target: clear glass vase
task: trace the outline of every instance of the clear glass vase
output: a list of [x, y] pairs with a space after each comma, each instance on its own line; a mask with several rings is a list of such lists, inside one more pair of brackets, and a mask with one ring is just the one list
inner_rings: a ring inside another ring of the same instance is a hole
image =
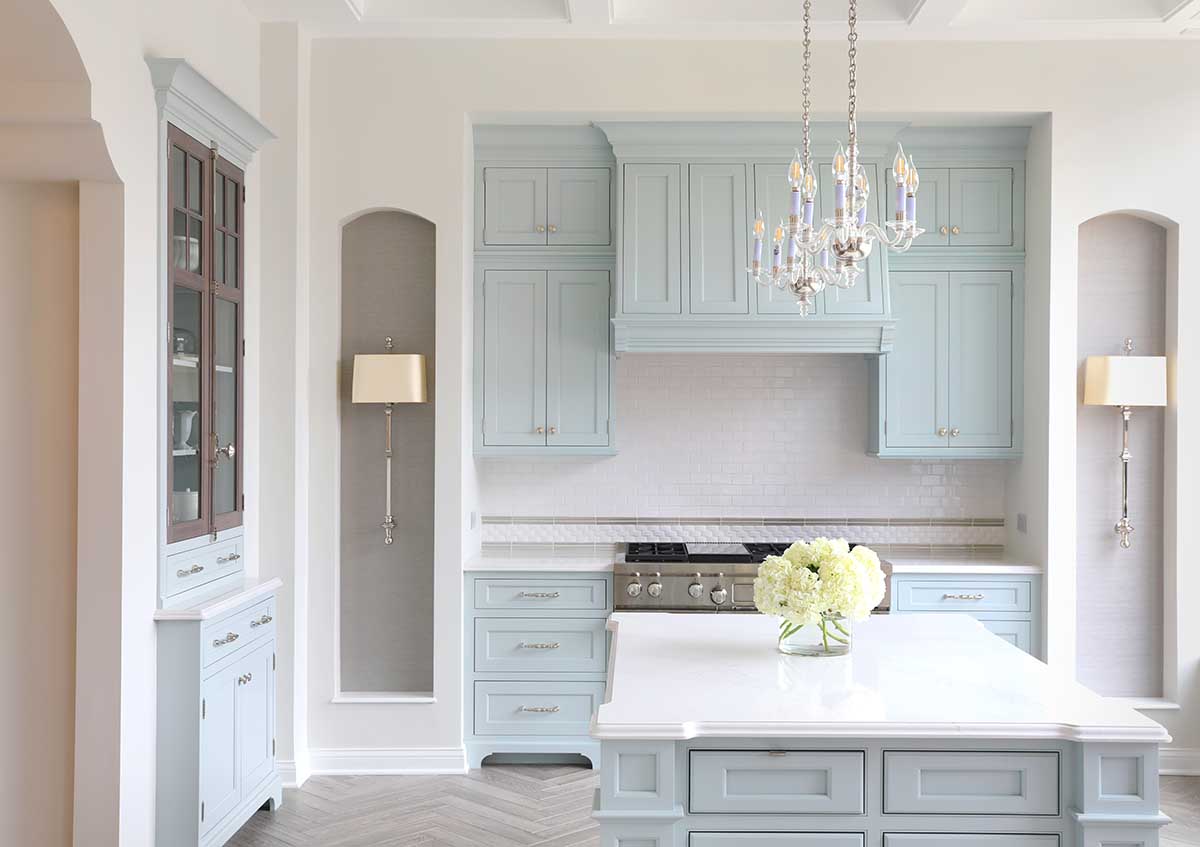
[[812, 656], [843, 656], [850, 652], [852, 641], [850, 620], [837, 615], [825, 615], [819, 623], [805, 626], [797, 626], [785, 620], [781, 621], [777, 645], [780, 652], [789, 655]]

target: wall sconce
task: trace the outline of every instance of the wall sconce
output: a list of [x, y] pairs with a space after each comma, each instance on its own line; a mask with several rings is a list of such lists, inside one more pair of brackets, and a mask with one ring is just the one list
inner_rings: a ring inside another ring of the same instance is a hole
[[390, 336], [385, 339], [386, 354], [354, 355], [352, 403], [384, 403], [385, 409], [386, 430], [385, 438], [386, 478], [385, 517], [381, 526], [385, 531], [384, 542], [387, 546], [392, 544], [395, 525], [392, 512], [391, 476], [392, 448], [392, 406], [397, 403], [427, 403], [427, 391], [424, 356], [420, 354], [392, 354], [393, 340]]
[[1122, 516], [1113, 529], [1119, 535], [1121, 548], [1131, 548], [1131, 535], [1134, 530], [1128, 515], [1128, 472], [1131, 455], [1129, 448], [1129, 425], [1133, 406], [1166, 406], [1166, 358], [1157, 356], [1132, 356], [1133, 340], [1127, 337], [1124, 342], [1124, 356], [1090, 356], [1086, 359], [1084, 404], [1116, 406], [1121, 410], [1123, 426], [1121, 461], [1122, 465]]

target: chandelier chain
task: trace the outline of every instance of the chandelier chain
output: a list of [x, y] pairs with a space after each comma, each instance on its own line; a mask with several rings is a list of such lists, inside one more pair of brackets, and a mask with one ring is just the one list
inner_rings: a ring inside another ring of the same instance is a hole
[[856, 143], [856, 44], [858, 37], [856, 28], [857, 20], [857, 0], [849, 0], [848, 25], [849, 88], [848, 109], [848, 125], [849, 145], [853, 149]]
[[811, 103], [810, 99], [811, 79], [811, 0], [805, 0], [804, 5], [803, 77], [802, 81], [803, 103], [803, 158], [805, 169], [810, 161], [810, 115]]

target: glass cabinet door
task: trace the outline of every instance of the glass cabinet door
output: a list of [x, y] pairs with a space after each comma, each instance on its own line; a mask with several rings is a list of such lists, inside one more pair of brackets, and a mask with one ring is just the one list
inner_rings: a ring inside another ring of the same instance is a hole
[[243, 172], [173, 126], [169, 128], [167, 247], [170, 331], [169, 336], [167, 434], [168, 542], [176, 542], [240, 525], [242, 521], [243, 264]]

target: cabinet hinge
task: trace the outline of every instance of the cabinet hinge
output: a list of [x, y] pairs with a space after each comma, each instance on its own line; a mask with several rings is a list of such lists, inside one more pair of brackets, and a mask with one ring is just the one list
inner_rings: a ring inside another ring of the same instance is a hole
[[201, 822], [205, 821], [205, 804], [202, 800], [200, 812], [201, 814]]
[[273, 653], [272, 658], [272, 669], [275, 670], [276, 668], [276, 655], [277, 654]]
[[888, 433], [888, 421], [885, 419], [883, 423], [883, 431], [885, 435]]
[[202, 699], [202, 719], [206, 719], [206, 699]]
[[274, 756], [276, 752], [276, 741], [273, 737], [272, 742], [272, 756]]
[[245, 496], [244, 493], [241, 497], [241, 504], [240, 509], [241, 511], [245, 511]]

